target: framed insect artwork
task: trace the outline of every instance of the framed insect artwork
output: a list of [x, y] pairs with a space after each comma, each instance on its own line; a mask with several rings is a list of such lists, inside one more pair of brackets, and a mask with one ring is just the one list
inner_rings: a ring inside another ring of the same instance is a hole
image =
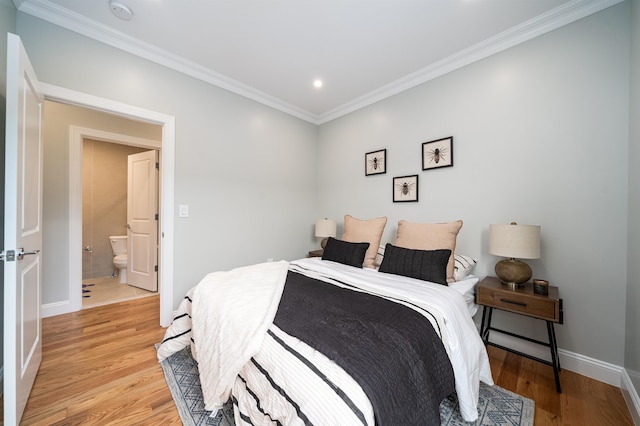
[[386, 149], [370, 152], [365, 154], [365, 176], [380, 174], [386, 173]]
[[423, 170], [453, 166], [453, 136], [428, 142], [422, 143], [422, 166]]
[[409, 175], [411, 176], [393, 177], [393, 202], [418, 202], [418, 175]]

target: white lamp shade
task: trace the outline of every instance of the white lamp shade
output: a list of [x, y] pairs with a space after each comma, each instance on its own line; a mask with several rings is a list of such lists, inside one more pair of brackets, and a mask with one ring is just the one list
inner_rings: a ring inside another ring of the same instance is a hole
[[502, 224], [491, 224], [489, 230], [489, 252], [494, 255], [511, 258], [528, 259], [536, 259], [540, 258], [540, 226], [534, 225]]
[[335, 221], [331, 220], [324, 218], [326, 219], [320, 219], [316, 221], [315, 228], [315, 236], [319, 238], [336, 237], [337, 226]]

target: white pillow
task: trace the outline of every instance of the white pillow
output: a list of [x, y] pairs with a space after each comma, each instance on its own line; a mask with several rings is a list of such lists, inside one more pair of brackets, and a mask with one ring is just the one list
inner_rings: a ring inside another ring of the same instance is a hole
[[375, 259], [375, 266], [379, 266], [383, 263], [382, 262], [384, 256], [385, 250], [386, 245], [380, 245], [377, 252]]
[[468, 276], [478, 261], [468, 256], [456, 254], [454, 256], [454, 279], [457, 281], [461, 280]]

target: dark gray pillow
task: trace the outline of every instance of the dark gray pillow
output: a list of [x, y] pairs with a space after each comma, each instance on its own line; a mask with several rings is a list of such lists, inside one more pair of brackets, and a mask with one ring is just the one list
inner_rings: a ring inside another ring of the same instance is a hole
[[362, 268], [366, 252], [370, 244], [368, 242], [356, 243], [342, 241], [331, 237], [329, 238], [323, 252], [322, 259], [336, 262], [351, 266]]
[[423, 280], [445, 285], [447, 285], [447, 264], [452, 251], [448, 249], [426, 250], [418, 250], [399, 247], [390, 244], [386, 244], [383, 260], [379, 268], [379, 272], [389, 273]]

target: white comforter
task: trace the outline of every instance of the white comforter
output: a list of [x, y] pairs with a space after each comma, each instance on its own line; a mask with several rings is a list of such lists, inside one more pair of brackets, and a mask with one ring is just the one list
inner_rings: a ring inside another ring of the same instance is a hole
[[[328, 411], [344, 424], [345, 416], [356, 416], [362, 423], [373, 424], [373, 415], [371, 407], [359, 386], [333, 363], [297, 339], [285, 335], [272, 324], [288, 268], [336, 284], [347, 282], [367, 292], [410, 302], [428, 310], [433, 316], [430, 320], [441, 338], [453, 367], [461, 414], [466, 421], [476, 420], [479, 380], [493, 385], [486, 351], [460, 293], [448, 287], [366, 269], [359, 269], [313, 258], [299, 260], [291, 263], [283, 262], [267, 263], [209, 275], [189, 293], [180, 307], [158, 351], [159, 361], [195, 341], [192, 350], [198, 361], [206, 409], [214, 410], [222, 406], [232, 392], [236, 402], [236, 423], [242, 425], [242, 416], [261, 415], [260, 406], [270, 402], [269, 412], [282, 412], [283, 419], [293, 419], [303, 411], [309, 416], [316, 415], [326, 423]], [[336, 399], [334, 408], [330, 398], [336, 398], [336, 392], [317, 377], [329, 377], [359, 407], [360, 415]], [[280, 401], [278, 393], [271, 389], [277, 380], [287, 384], [287, 399]], [[308, 363], [323, 374], [309, 374]], [[192, 308], [193, 324], [185, 313], [190, 314]], [[296, 364], [296, 358], [306, 360]], [[264, 376], [272, 378], [262, 383]], [[294, 347], [295, 358], [290, 356]]]
[[216, 272], [208, 275], [195, 289], [193, 296], [193, 307], [192, 328], [195, 345], [195, 355], [198, 362], [205, 406], [208, 411], [218, 410], [229, 399], [232, 387], [240, 370], [260, 348], [263, 339], [275, 316], [288, 270], [288, 262], [265, 263], [236, 269], [226, 272]]

